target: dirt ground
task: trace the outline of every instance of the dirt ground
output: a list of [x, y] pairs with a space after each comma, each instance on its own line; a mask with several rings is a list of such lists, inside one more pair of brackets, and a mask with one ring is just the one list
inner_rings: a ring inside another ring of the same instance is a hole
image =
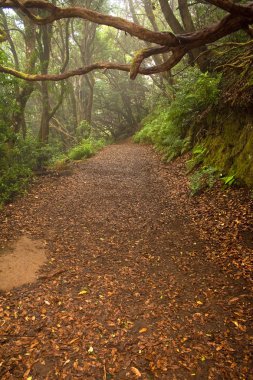
[[252, 354], [252, 281], [251, 277], [252, 259], [252, 202], [248, 193], [242, 190], [211, 190], [197, 198], [189, 197], [183, 158], [169, 165], [162, 164], [156, 154], [148, 147], [127, 143], [109, 146], [93, 158], [75, 165], [72, 172], [55, 174], [39, 179], [25, 197], [5, 207], [0, 217], [0, 249], [22, 236], [41, 241], [46, 248], [47, 262], [41, 267], [38, 281], [0, 293], [0, 379], [52, 379], [119, 380], [127, 379], [166, 380], [207, 379], [224, 380], [253, 379]]
[[43, 244], [37, 241], [35, 242], [25, 236], [21, 236], [14, 244], [1, 252], [0, 257], [0, 290], [7, 291], [20, 286], [27, 283], [35, 282], [37, 279], [37, 273], [46, 260], [46, 255], [44, 251]]

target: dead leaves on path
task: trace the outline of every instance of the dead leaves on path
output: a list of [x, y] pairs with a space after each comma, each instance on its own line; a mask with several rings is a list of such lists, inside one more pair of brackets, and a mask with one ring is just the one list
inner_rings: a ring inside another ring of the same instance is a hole
[[[0, 233], [1, 242], [7, 239], [7, 232], [16, 236], [21, 229], [35, 237], [45, 239], [50, 258], [36, 284], [26, 286], [1, 295], [0, 322], [1, 335], [0, 374], [1, 379], [52, 380], [56, 379], [115, 380], [162, 380], [211, 379], [248, 380], [251, 366], [250, 303], [248, 283], [242, 278], [248, 278], [249, 238], [244, 232], [250, 219], [246, 200], [236, 191], [233, 204], [236, 212], [232, 210], [229, 195], [223, 197], [219, 189], [195, 199], [188, 198], [187, 179], [179, 171], [183, 170], [182, 160], [172, 164], [169, 171], [156, 173], [159, 163], [146, 147], [120, 145], [110, 147], [98, 157], [76, 168], [73, 176], [56, 179], [47, 178], [23, 200], [7, 209], [8, 219]], [[241, 244], [247, 245], [245, 250], [240, 249]]]

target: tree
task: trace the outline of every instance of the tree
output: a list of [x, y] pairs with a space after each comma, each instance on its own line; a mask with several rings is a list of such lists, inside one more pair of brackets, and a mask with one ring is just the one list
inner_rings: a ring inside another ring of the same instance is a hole
[[[41, 81], [50, 80], [55, 81], [65, 79], [75, 75], [82, 75], [87, 74], [95, 70], [114, 69], [129, 72], [131, 79], [135, 79], [138, 74], [148, 75], [161, 72], [166, 72], [175, 66], [185, 55], [193, 50], [214, 42], [241, 29], [246, 30], [251, 36], [253, 31], [249, 28], [253, 22], [253, 2], [242, 4], [235, 3], [230, 0], [207, 0], [206, 2], [228, 12], [220, 21], [215, 24], [198, 31], [192, 31], [185, 33], [174, 34], [170, 32], [153, 31], [139, 25], [116, 16], [106, 15], [90, 9], [75, 6], [65, 7], [58, 6], [50, 2], [34, 0], [0, 0], [0, 8], [11, 8], [20, 10], [37, 25], [45, 25], [52, 24], [54, 21], [69, 18], [80, 18], [97, 24], [110, 26], [123, 31], [139, 39], [157, 45], [137, 52], [131, 64], [123, 64], [111, 62], [100, 62], [88, 65], [78, 69], [58, 74], [50, 74], [46, 73], [38, 74], [27, 74], [11, 68], [0, 65], [0, 72], [7, 73], [29, 81]], [[167, 61], [157, 65], [151, 66], [146, 66], [142, 63], [149, 57], [165, 53], [170, 53]], [[7, 39], [5, 33], [1, 31], [0, 36], [1, 41]], [[43, 11], [45, 15], [42, 17], [38, 15], [38, 11]], [[182, 11], [185, 19], [187, 15]], [[181, 5], [186, 5], [183, 0]], [[186, 18], [184, 22], [186, 26]]]
[[[176, 17], [174, 12], [170, 5], [168, 0], [159, 0], [160, 5], [164, 16], [166, 20], [171, 28], [174, 34], [181, 34], [195, 32], [195, 28], [191, 13], [190, 14], [188, 3], [187, 5], [187, 0], [178, 0], [179, 12], [182, 22], [182, 26]], [[207, 67], [204, 54], [201, 54], [206, 50], [206, 46], [200, 47], [201, 48], [196, 48], [188, 52], [191, 63], [196, 62], [201, 70], [205, 71]]]
[[[158, 32], [159, 30], [152, 7], [152, 4], [150, 0], [144, 0], [144, 7], [145, 13], [154, 31]], [[167, 82], [171, 82], [171, 77], [170, 72], [169, 70], [165, 76], [165, 73], [160, 73], [159, 78], [160, 79], [158, 84], [159, 88], [164, 92], [162, 93], [166, 93], [164, 81]], [[135, 12], [136, 6], [135, 8], [132, 0], [128, 0], [130, 10], [133, 20], [137, 25], [141, 25], [139, 22], [138, 17]], [[159, 55], [155, 55], [153, 56], [153, 60], [156, 66], [158, 66], [165, 62], [166, 62], [167, 58], [168, 58], [166, 54], [164, 54], [160, 57]], [[151, 47], [151, 43], [146, 41], [146, 45], [149, 49]]]
[[[22, 22], [23, 30], [16, 28], [16, 30], [19, 34], [19, 39], [23, 39], [24, 43], [25, 53], [22, 62], [25, 72], [31, 73], [34, 71], [37, 58], [35, 51], [36, 40], [35, 31], [36, 25], [32, 22], [19, 11], [18, 10], [18, 14]], [[25, 111], [26, 105], [34, 89], [34, 84], [30, 82], [24, 82], [20, 84], [16, 83], [15, 90], [15, 107], [13, 107], [13, 112], [11, 118], [13, 129], [16, 134], [21, 130], [24, 138], [26, 134], [26, 130]], [[6, 35], [7, 40], [9, 44], [14, 63], [15, 70], [20, 70], [21, 63], [18, 57], [18, 53], [13, 40], [10, 33], [6, 16], [1, 8], [0, 13], [2, 22]]]

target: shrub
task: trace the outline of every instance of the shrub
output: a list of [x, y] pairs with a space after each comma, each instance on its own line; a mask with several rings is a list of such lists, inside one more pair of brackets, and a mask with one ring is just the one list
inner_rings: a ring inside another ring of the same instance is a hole
[[195, 195], [199, 194], [205, 190], [207, 188], [212, 188], [214, 185], [218, 177], [218, 173], [216, 168], [210, 167], [204, 167], [194, 172], [196, 173], [194, 173], [190, 178], [190, 185], [191, 195]]
[[63, 155], [59, 156], [56, 156], [51, 162], [49, 168], [58, 171], [62, 171], [68, 169], [70, 160], [67, 156]]
[[192, 156], [190, 160], [188, 160], [186, 164], [188, 173], [189, 173], [194, 169], [197, 167], [199, 167], [203, 162], [207, 151], [206, 148], [201, 145], [197, 145], [193, 150], [192, 152]]
[[91, 130], [91, 126], [86, 120], [82, 120], [78, 126], [76, 130], [76, 135], [78, 142], [82, 141], [84, 139], [88, 139], [90, 136]]
[[48, 144], [42, 144], [33, 137], [28, 135], [24, 141], [19, 135], [16, 140], [13, 152], [15, 159], [27, 166], [34, 171], [37, 171], [45, 169], [53, 158], [55, 155], [59, 154], [59, 150], [57, 146]]
[[88, 158], [94, 155], [98, 150], [102, 148], [105, 144], [103, 140], [99, 140], [87, 139], [88, 140], [83, 140], [80, 144], [72, 148], [68, 153], [68, 155], [69, 159], [74, 160], [80, 160], [84, 158]]
[[223, 182], [225, 186], [229, 187], [234, 185], [236, 181], [235, 175], [229, 175], [231, 176], [226, 176], [221, 178], [222, 183]]
[[31, 179], [32, 175], [32, 170], [27, 167], [23, 165], [17, 164], [7, 168], [0, 176], [0, 208], [5, 202], [12, 200], [16, 196], [21, 193], [25, 191]]
[[221, 75], [213, 76], [208, 73], [201, 73], [197, 70], [193, 69], [182, 77], [175, 87], [176, 93], [175, 99], [171, 102], [161, 102], [142, 122], [142, 129], [134, 135], [134, 141], [138, 143], [144, 142], [153, 144], [157, 149], [163, 153], [165, 159], [170, 160], [185, 152], [190, 149], [191, 143], [191, 138], [187, 135], [190, 129], [205, 110], [212, 105], [217, 103], [219, 95], [219, 86]]
[[20, 135], [12, 135], [9, 129], [1, 129], [5, 132], [0, 133], [0, 206], [7, 202], [8, 200], [12, 200], [14, 196], [25, 191], [33, 175], [33, 171], [39, 171], [47, 167], [53, 156], [58, 152], [55, 147], [48, 145], [42, 145], [31, 136], [28, 136], [25, 141]]

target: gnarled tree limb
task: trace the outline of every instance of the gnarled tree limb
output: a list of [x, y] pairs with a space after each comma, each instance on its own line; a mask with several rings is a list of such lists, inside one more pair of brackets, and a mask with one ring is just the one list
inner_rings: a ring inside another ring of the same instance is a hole
[[[115, 70], [115, 69], [126, 72], [131, 72], [131, 65], [126, 64], [122, 64], [107, 62], [101, 62], [90, 65], [74, 70], [59, 74], [28, 74], [0, 65], [0, 72], [12, 75], [18, 78], [23, 79], [29, 81], [60, 81], [75, 76], [88, 74], [90, 72], [100, 70]], [[144, 67], [139, 67], [138, 73], [144, 75], [150, 75], [162, 72], [169, 70], [177, 64], [182, 58], [185, 54], [185, 50], [182, 48], [180, 49], [173, 49], [171, 57], [167, 61], [160, 65], [143, 68]]]
[[130, 77], [131, 79], [135, 79], [139, 72], [140, 67], [144, 59], [148, 58], [151, 56], [158, 54], [166, 53], [167, 52], [171, 49], [166, 46], [164, 47], [159, 47], [143, 49], [141, 51], [137, 52], [132, 62], [131, 68], [130, 71]]
[[252, 17], [253, 15], [253, 7], [252, 3], [250, 3], [242, 5], [233, 2], [229, 0], [206, 0], [207, 2], [220, 8], [230, 13], [235, 15], [239, 15], [247, 18], [248, 17]]
[[[161, 46], [143, 50], [135, 56], [132, 65], [106, 62], [96, 63], [71, 71], [58, 74], [26, 74], [8, 67], [0, 66], [0, 72], [7, 73], [16, 77], [30, 81], [43, 81], [48, 80], [57, 81], [69, 78], [75, 75], [84, 75], [95, 70], [101, 70], [114, 69], [129, 72], [132, 79], [136, 78], [137, 74], [149, 75], [162, 72], [169, 70], [177, 64], [187, 52], [191, 50], [213, 42], [241, 29], [247, 29], [253, 22], [253, 2], [243, 5], [239, 5], [229, 0], [207, 0], [207, 2], [215, 5], [229, 12], [221, 21], [213, 25], [197, 31], [175, 35], [169, 32], [162, 32], [152, 31], [122, 18], [103, 14], [86, 8], [76, 7], [68, 7], [64, 8], [58, 7], [51, 3], [43, 0], [0, 0], [0, 8], [10, 8], [19, 9], [23, 12], [34, 22], [41, 25], [51, 23], [56, 20], [75, 18], [79, 18], [90, 21], [97, 24], [110, 26], [128, 33], [144, 41], [154, 43]], [[150, 67], [141, 67], [143, 61], [150, 56], [166, 52], [171, 52], [171, 55], [167, 61], [162, 64]], [[49, 15], [44, 18], [41, 18], [31, 12], [38, 9], [46, 11]], [[0, 34], [0, 42], [5, 40], [5, 36]]]
[[[145, 28], [132, 22], [130, 22], [122, 18], [103, 14], [86, 8], [78, 7], [71, 7], [61, 8], [42, 0], [23, 0], [22, 2], [19, 0], [8, 0], [6, 1], [0, 0], [0, 8], [16, 8], [28, 10], [27, 16], [32, 18], [34, 22], [41, 25], [50, 23], [56, 20], [67, 18], [79, 18], [90, 21], [97, 24], [110, 26], [128, 33], [131, 35], [143, 40], [161, 45], [175, 44], [177, 39], [172, 33], [166, 32], [155, 32]], [[41, 9], [49, 12], [49, 17], [42, 18], [35, 16], [30, 12], [30, 9]]]

